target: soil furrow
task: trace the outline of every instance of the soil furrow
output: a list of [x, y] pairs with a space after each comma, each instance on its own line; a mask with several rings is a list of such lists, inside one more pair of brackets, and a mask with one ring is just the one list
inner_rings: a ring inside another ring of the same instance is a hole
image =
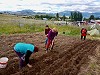
[[[88, 45], [89, 48], [88, 49], [81, 52], [81, 49], [80, 51], [80, 52], [79, 52], [72, 57], [69, 61], [64, 63], [63, 66], [62, 66], [58, 69], [55, 70], [52, 75], [61, 75], [61, 73], [64, 73], [62, 75], [77, 75], [77, 74], [79, 70], [81, 65], [85, 62], [86, 62], [87, 57], [89, 53], [93, 51], [96, 47], [96, 45], [95, 46], [93, 45]], [[97, 44], [95, 42], [93, 42], [95, 43], [91, 42], [92, 44]], [[91, 48], [93, 50], [90, 50], [90, 46]], [[86, 47], [87, 46], [83, 47], [86, 48]], [[85, 60], [85, 61], [84, 62], [84, 60]], [[61, 69], [62, 69], [62, 70], [61, 71]]]
[[[80, 47], [84, 47], [84, 43], [80, 44], [82, 45], [78, 45], [75, 49], [75, 52], [73, 52], [73, 48], [70, 49], [68, 53], [67, 50], [65, 55], [63, 55], [63, 57], [58, 59], [51, 64], [51, 65], [46, 67], [40, 74], [42, 73], [43, 75], [48, 75], [61, 66], [62, 66], [63, 63], [69, 60], [70, 60], [70, 59], [75, 53], [76, 51], [76, 53], [82, 48]], [[89, 44], [89, 41], [86, 41], [88, 42], [84, 42], [87, 44]], [[77, 50], [77, 48], [78, 48], [78, 49]], [[45, 73], [43, 73], [43, 72], [44, 72]]]

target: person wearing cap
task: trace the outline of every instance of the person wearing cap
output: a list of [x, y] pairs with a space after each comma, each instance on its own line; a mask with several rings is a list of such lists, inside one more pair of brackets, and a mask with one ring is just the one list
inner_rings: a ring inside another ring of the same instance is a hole
[[86, 29], [83, 27], [82, 26], [81, 33], [81, 40], [84, 39], [85, 41], [87, 33], [87, 29]]
[[[33, 66], [29, 64], [29, 57], [30, 57], [32, 53], [38, 52], [38, 47], [37, 47], [32, 44], [19, 42], [20, 43], [16, 43], [14, 47], [14, 50], [19, 57], [20, 59], [19, 68], [21, 69], [22, 68], [26, 65], [30, 68]], [[24, 64], [25, 62], [25, 65]]]
[[58, 32], [56, 28], [54, 28], [50, 30], [48, 34], [48, 40], [46, 46], [46, 53], [48, 52], [48, 48], [50, 47], [51, 44], [51, 49], [53, 49], [54, 43], [54, 39], [56, 35], [57, 37], [58, 33]]
[[50, 29], [48, 25], [46, 25], [45, 28], [45, 37], [46, 35], [45, 46], [46, 46], [48, 40], [47, 36], [48, 38], [48, 34], [51, 29]]

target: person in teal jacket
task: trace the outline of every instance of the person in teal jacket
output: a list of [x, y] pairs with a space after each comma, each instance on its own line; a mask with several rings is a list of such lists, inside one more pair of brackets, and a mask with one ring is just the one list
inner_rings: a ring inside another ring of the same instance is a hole
[[32, 53], [38, 52], [38, 47], [37, 47], [32, 44], [27, 43], [23, 43], [19, 42], [20, 43], [16, 43], [14, 47], [14, 50], [19, 57], [20, 58], [20, 62], [19, 67], [21, 68], [25, 66], [24, 63], [25, 61], [25, 63], [28, 67], [32, 67], [33, 66], [29, 64], [29, 57], [30, 57]]

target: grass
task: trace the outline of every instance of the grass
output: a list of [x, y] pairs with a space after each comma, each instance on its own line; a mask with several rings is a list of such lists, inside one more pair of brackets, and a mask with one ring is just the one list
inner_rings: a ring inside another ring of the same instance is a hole
[[[15, 25], [0, 25], [0, 34], [9, 34], [22, 33], [28, 33], [39, 32], [43, 32], [45, 27], [45, 25], [31, 25], [27, 24], [23, 26]], [[51, 24], [50, 28], [56, 27], [58, 30], [59, 34], [63, 34], [65, 31], [65, 35], [70, 35], [73, 36], [71, 35], [75, 36], [80, 34], [80, 29], [76, 27], [66, 26], [60, 26], [54, 25], [52, 26]]]
[[[46, 21], [42, 20], [28, 19], [22, 18], [23, 16], [8, 15], [0, 14], [0, 35], [5, 34], [9, 34], [24, 33], [30, 33], [39, 32], [43, 32], [45, 27], [45, 25], [49, 24], [48, 25], [51, 27], [49, 28], [53, 28], [54, 27], [58, 29], [59, 34], [61, 34], [69, 36], [79, 36], [80, 34], [80, 28], [75, 26], [63, 25], [55, 25], [53, 21]], [[94, 38], [99, 38], [100, 36], [100, 35], [98, 36], [92, 36], [94, 40]], [[86, 30], [90, 30], [89, 26], [84, 27], [88, 29]]]
[[80, 28], [75, 26], [70, 26], [62, 25], [64, 26], [62, 26], [55, 25], [50, 27], [53, 28], [54, 27], [58, 29], [59, 33], [59, 34], [63, 34], [71, 36], [76, 36], [80, 35]]
[[39, 32], [43, 31], [44, 27], [43, 29], [43, 26], [39, 26], [33, 25], [32, 26], [28, 25], [21, 26], [21, 27], [17, 25], [4, 25], [0, 27], [0, 34], [9, 34], [22, 33], [35, 32]]
[[56, 27], [58, 30], [59, 34], [61, 34], [65, 33], [65, 35], [68, 35], [75, 36], [80, 34], [80, 29], [77, 27], [63, 25], [63, 26], [54, 25], [52, 21], [46, 21], [40, 20], [28, 19], [22, 18], [22, 16], [8, 15], [6, 15], [0, 14], [0, 35], [5, 34], [9, 34], [24, 33], [28, 33], [39, 32], [43, 32], [46, 24], [47, 24], [51, 27], [50, 28]]

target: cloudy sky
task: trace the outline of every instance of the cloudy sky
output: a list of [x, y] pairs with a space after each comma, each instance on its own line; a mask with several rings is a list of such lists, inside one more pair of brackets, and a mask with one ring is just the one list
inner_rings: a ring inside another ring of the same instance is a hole
[[30, 9], [35, 11], [38, 12], [48, 12], [46, 13], [50, 12], [54, 12], [54, 13], [63, 11], [67, 10], [70, 11], [70, 10], [85, 12], [83, 11], [88, 12], [100, 12], [100, 0], [0, 0], [0, 11], [18, 11], [26, 9]]

